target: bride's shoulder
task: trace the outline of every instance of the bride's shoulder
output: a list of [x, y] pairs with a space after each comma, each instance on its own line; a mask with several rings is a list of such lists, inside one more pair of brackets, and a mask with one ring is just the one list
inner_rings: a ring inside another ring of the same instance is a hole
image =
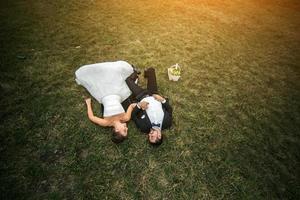
[[114, 123], [112, 122], [118, 120], [123, 121], [125, 118], [125, 113], [119, 113], [121, 114], [112, 115], [114, 116], [105, 117], [105, 119], [110, 123]]

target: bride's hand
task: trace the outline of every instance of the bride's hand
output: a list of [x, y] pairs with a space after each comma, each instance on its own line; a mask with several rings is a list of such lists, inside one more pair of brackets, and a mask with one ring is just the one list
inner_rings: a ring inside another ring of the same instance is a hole
[[85, 99], [86, 104], [89, 104], [87, 105], [91, 104], [91, 98], [86, 98], [88, 99]]
[[138, 103], [132, 103], [129, 105], [133, 108], [135, 108], [137, 104]]
[[138, 103], [139, 107], [143, 110], [145, 110], [149, 107], [148, 106], [149, 103], [145, 101], [142, 101]]

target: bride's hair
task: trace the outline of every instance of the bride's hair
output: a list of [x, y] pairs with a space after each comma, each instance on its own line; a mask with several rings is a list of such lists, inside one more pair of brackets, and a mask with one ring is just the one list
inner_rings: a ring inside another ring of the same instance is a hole
[[117, 133], [113, 127], [112, 134], [112, 138], [111, 139], [114, 143], [118, 144], [124, 141], [127, 137], [128, 136], [124, 136], [118, 132]]

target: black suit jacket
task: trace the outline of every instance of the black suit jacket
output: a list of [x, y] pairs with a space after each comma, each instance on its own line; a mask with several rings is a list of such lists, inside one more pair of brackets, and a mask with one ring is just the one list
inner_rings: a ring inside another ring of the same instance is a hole
[[[135, 123], [138, 128], [144, 133], [149, 133], [152, 126], [149, 118], [145, 110], [140, 109], [136, 106], [133, 111], [131, 117], [132, 119]], [[162, 130], [166, 129], [171, 127], [172, 123], [172, 108], [169, 104], [168, 100], [167, 98], [165, 103], [162, 103], [162, 107], [164, 114], [164, 116], [162, 124]]]

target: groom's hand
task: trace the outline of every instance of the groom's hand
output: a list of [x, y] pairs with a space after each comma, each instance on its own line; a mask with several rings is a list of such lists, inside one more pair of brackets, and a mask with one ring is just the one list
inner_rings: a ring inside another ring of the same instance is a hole
[[161, 102], [166, 101], [164, 100], [166, 99], [161, 96], [157, 94], [153, 94], [152, 96], [158, 101]]

